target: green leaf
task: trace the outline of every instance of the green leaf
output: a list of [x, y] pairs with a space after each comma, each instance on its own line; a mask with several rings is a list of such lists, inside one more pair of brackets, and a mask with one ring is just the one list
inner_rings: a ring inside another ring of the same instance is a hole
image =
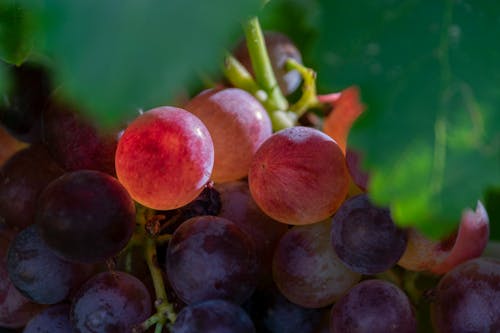
[[[222, 63], [224, 51], [237, 34], [242, 35], [241, 21], [259, 8], [259, 2], [254, 0], [232, 1], [217, 0], [209, 1], [183, 0], [149, 0], [145, 1], [133, 0], [87, 0], [83, 1], [49, 0], [39, 11], [43, 37], [43, 47], [40, 51], [50, 57], [55, 74], [63, 93], [78, 103], [83, 112], [95, 119], [103, 126], [115, 126], [120, 122], [135, 116], [138, 109], [146, 109], [172, 103], [175, 95], [185, 95], [187, 86], [195, 79], [200, 80], [200, 74], [210, 73]], [[36, 7], [37, 0], [32, 0], [32, 6]]]
[[19, 65], [27, 59], [32, 49], [34, 41], [34, 32], [35, 28], [33, 14], [22, 5], [20, 1], [14, 0], [7, 0], [0, 3], [0, 59], [10, 64]]
[[474, 208], [488, 186], [498, 186], [500, 182], [500, 67], [498, 62], [500, 58], [500, 25], [498, 5], [490, 1], [364, 1], [325, 1], [321, 2], [321, 35], [315, 55], [320, 89], [331, 91], [339, 90], [354, 84], [360, 86], [364, 103], [369, 107], [351, 134], [349, 144], [364, 153], [365, 163], [372, 175], [369, 191], [377, 203], [390, 206], [397, 222], [404, 226], [416, 226], [430, 236], [440, 237], [451, 231], [459, 223], [462, 210], [467, 207]]

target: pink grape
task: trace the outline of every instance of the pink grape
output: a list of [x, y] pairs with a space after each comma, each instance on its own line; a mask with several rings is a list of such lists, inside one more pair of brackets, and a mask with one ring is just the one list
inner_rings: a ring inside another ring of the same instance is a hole
[[194, 115], [182, 109], [173, 107], [159, 107], [143, 113], [128, 126], [119, 142], [115, 158], [116, 171], [119, 180], [128, 191], [134, 200], [150, 208], [161, 210], [174, 209], [185, 205], [196, 198], [210, 178], [214, 161], [214, 148], [209, 132], [203, 123]]
[[325, 219], [333, 214], [344, 200], [347, 194], [349, 182], [349, 177], [344, 155], [335, 141], [320, 131], [312, 128], [298, 126], [282, 130], [274, 134], [264, 142], [255, 155], [250, 168], [249, 177], [249, 184], [252, 195], [259, 207], [267, 214], [278, 221], [289, 224], [300, 225], [315, 223]]
[[214, 168], [212, 178], [214, 182], [221, 182], [237, 180], [246, 176], [253, 156], [262, 143], [273, 133], [270, 119], [266, 111], [257, 99], [245, 91], [237, 88], [229, 88], [221, 90], [206, 90], [199, 94], [184, 107], [201, 119], [208, 129], [213, 140], [215, 152]]

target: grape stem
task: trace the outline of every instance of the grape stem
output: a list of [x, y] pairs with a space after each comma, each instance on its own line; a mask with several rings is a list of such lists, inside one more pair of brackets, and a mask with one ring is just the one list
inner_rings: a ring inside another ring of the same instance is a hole
[[166, 324], [173, 324], [177, 318], [172, 304], [168, 300], [163, 279], [163, 274], [156, 261], [157, 256], [156, 243], [156, 239], [152, 238], [147, 232], [145, 228], [149, 219], [154, 217], [154, 211], [142, 206], [137, 206], [137, 216], [136, 220], [139, 225], [138, 232], [142, 234], [143, 238], [144, 254], [154, 285], [156, 299], [155, 304], [157, 312], [154, 314], [141, 324], [141, 329], [144, 331], [156, 323], [155, 332], [161, 332], [163, 328]]
[[287, 70], [296, 70], [302, 77], [304, 81], [302, 88], [302, 94], [299, 100], [290, 107], [290, 111], [294, 112], [296, 114], [297, 118], [303, 115], [308, 109], [316, 107], [321, 107], [321, 104], [317, 97], [316, 84], [316, 73], [313, 69], [305, 67], [294, 59], [288, 58], [285, 64]]

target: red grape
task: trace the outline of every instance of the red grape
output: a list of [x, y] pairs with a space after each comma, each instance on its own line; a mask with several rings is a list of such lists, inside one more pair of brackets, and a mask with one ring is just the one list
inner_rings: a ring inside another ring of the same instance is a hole
[[118, 179], [128, 191], [134, 200], [150, 208], [161, 210], [175, 209], [187, 204], [199, 195], [210, 178], [214, 161], [214, 148], [209, 132], [203, 123], [194, 115], [182, 109], [173, 107], [159, 107], [146, 112], [133, 121], [127, 128], [120, 140], [116, 153], [115, 162]]

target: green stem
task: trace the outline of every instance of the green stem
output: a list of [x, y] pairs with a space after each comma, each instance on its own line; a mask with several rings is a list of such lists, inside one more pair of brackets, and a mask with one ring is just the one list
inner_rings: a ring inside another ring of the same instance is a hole
[[160, 317], [157, 323], [165, 324], [167, 319], [172, 323], [174, 323], [176, 319], [176, 315], [172, 304], [168, 301], [163, 280], [163, 275], [161, 271], [156, 262], [156, 244], [154, 240], [148, 237], [145, 244], [145, 255], [146, 259], [150, 272], [152, 278], [156, 296], [157, 302], [157, 313]]
[[227, 54], [225, 59], [224, 66], [223, 70], [226, 77], [231, 83], [235, 87], [245, 90], [252, 94], [256, 97], [264, 104], [268, 100], [267, 95], [259, 86], [255, 81], [251, 75], [241, 63], [235, 58], [231, 55]]
[[299, 63], [294, 59], [288, 58], [286, 62], [286, 70], [297, 70], [302, 77], [304, 81], [302, 88], [302, 95], [300, 99], [294, 104], [289, 109], [296, 114], [297, 118], [301, 116], [309, 109], [314, 107], [318, 107], [321, 105], [317, 98], [316, 83], [316, 72], [312, 69], [306, 67]]
[[259, 23], [258, 18], [254, 17], [248, 20], [244, 26], [247, 45], [256, 81], [259, 87], [265, 92], [268, 97], [265, 106], [270, 115], [273, 125], [274, 130], [277, 130], [293, 126], [296, 121], [286, 111], [288, 108], [288, 102], [282, 93], [280, 89], [272, 68], [271, 64], [265, 43], [264, 37]]
[[172, 239], [172, 235], [170, 234], [164, 234], [157, 236], [155, 239], [155, 241], [157, 245], [161, 245], [166, 243]]

